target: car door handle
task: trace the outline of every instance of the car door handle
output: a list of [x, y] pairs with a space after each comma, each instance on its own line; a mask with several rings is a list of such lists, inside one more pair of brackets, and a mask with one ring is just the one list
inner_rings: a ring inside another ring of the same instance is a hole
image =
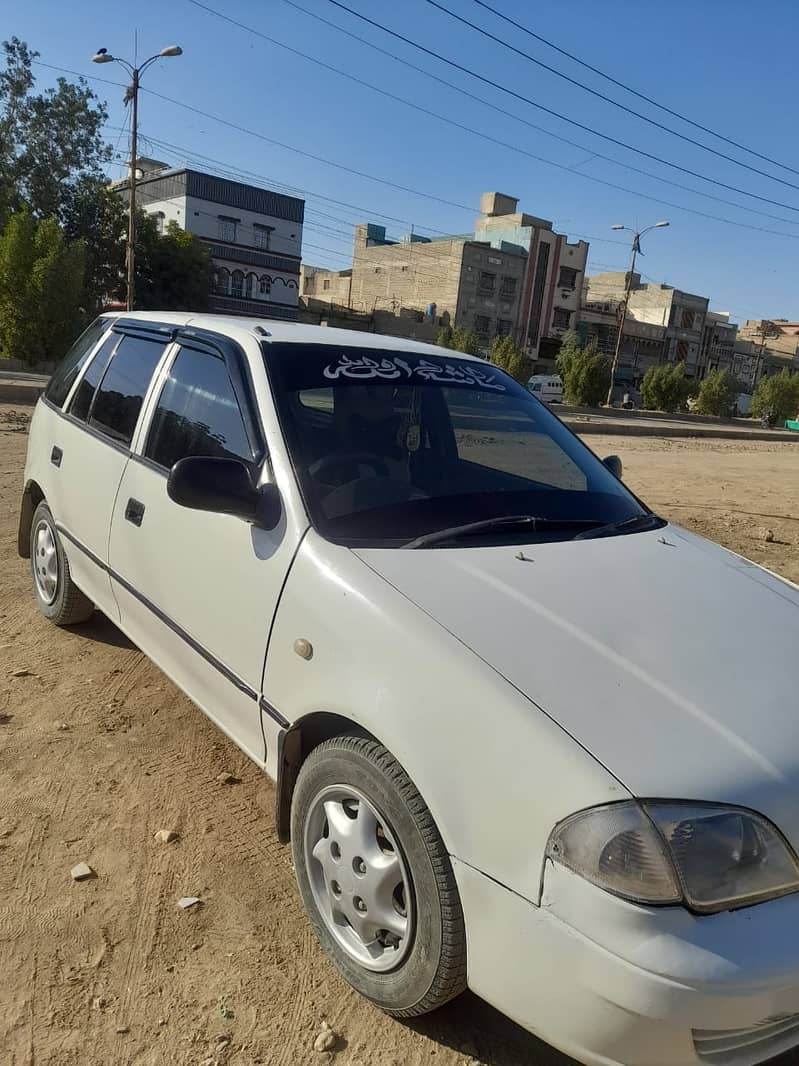
[[60, 467], [63, 456], [63, 453], [61, 448], [55, 445], [52, 449], [50, 459], [51, 463], [57, 467]]
[[125, 519], [138, 527], [141, 526], [145, 510], [144, 504], [132, 498], [127, 501], [124, 515]]

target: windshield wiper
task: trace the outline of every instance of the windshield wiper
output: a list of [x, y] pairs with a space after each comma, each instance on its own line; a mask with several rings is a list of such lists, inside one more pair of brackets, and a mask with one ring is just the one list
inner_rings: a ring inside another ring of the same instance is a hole
[[598, 523], [594, 519], [550, 519], [545, 517], [532, 515], [506, 515], [473, 522], [458, 526], [432, 531], [406, 543], [402, 548], [413, 549], [431, 546], [481, 533], [512, 528], [529, 529], [534, 532], [542, 529], [586, 527], [593, 527]]
[[613, 523], [604, 524], [577, 534], [574, 539], [577, 540], [619, 535], [644, 531], [659, 528], [667, 524], [667, 520], [651, 512], [634, 516], [628, 519]]

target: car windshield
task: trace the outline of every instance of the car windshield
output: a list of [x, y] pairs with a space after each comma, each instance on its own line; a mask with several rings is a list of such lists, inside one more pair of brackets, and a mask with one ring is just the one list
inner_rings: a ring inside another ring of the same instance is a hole
[[[438, 357], [403, 351], [273, 343], [264, 345], [265, 358], [283, 431], [303, 496], [315, 528], [329, 540], [352, 546], [400, 547], [451, 529], [453, 545], [497, 544], [573, 538], [582, 528], [619, 524], [649, 513], [590, 451], [524, 387], [488, 363], [447, 354]], [[465, 537], [463, 526], [481, 523]]]

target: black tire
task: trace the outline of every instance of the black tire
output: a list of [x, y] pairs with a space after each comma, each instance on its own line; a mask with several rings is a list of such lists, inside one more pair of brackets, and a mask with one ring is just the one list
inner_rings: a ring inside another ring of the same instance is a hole
[[[341, 974], [355, 989], [393, 1017], [412, 1017], [435, 1010], [466, 988], [466, 938], [461, 905], [449, 857], [430, 812], [404, 769], [383, 746], [369, 737], [339, 736], [317, 746], [302, 766], [293, 795], [291, 816], [292, 846], [296, 874], [304, 905], [321, 944]], [[410, 883], [415, 919], [408, 949], [399, 965], [387, 972], [374, 972], [353, 959], [331, 935], [316, 903], [305, 862], [305, 827], [313, 802], [322, 790], [334, 786], [354, 786], [376, 810], [401, 849]]]
[[[39, 609], [43, 615], [56, 625], [65, 626], [76, 624], [88, 620], [94, 611], [94, 605], [75, 584], [71, 576], [69, 565], [50, 510], [45, 501], [41, 501], [35, 509], [31, 525], [30, 544], [30, 554], [34, 593]], [[39, 531], [43, 525], [47, 526], [54, 543], [57, 562], [57, 583], [54, 596], [50, 601], [45, 595], [40, 587], [36, 571], [40, 562], [37, 558], [37, 543]]]

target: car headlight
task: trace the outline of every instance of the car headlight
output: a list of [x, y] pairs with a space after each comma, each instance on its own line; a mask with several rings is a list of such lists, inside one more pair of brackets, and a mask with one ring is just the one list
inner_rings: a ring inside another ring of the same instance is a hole
[[677, 801], [626, 801], [582, 811], [561, 822], [550, 836], [546, 855], [604, 889], [635, 902], [651, 904], [682, 904], [702, 914], [739, 907], [799, 890], [799, 862], [780, 832], [762, 816], [744, 809]]

